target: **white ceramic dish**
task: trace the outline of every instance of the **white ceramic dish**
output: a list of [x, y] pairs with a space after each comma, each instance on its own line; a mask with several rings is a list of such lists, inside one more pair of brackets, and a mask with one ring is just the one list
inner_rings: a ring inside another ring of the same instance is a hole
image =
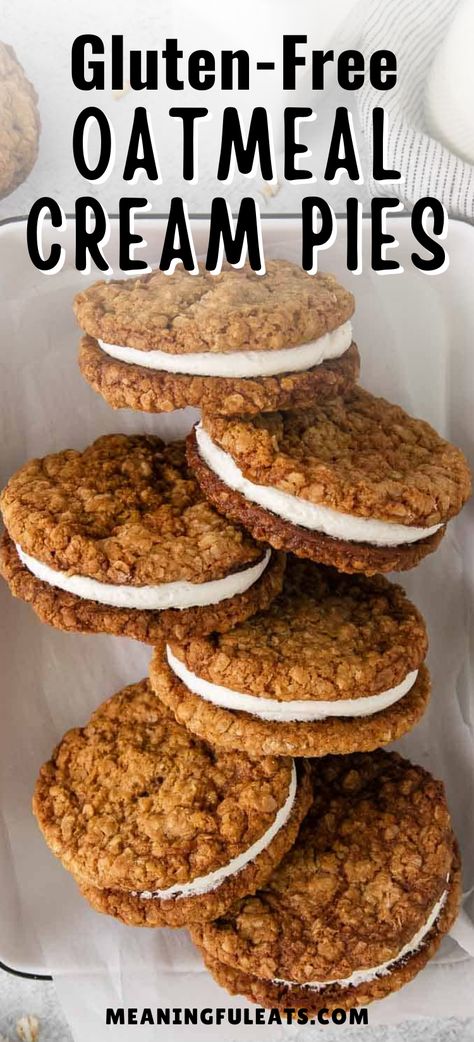
[[[112, 638], [62, 634], [40, 624], [30, 608], [12, 599], [1, 583], [2, 723], [0, 738], [1, 805], [0, 810], [0, 960], [19, 971], [54, 974], [59, 991], [81, 978], [118, 990], [123, 1004], [140, 1004], [139, 992], [160, 983], [161, 1004], [181, 1004], [184, 972], [190, 1005], [246, 1005], [244, 1000], [228, 1000], [205, 973], [184, 932], [131, 930], [92, 912], [80, 898], [71, 879], [45, 847], [29, 808], [37, 770], [67, 728], [85, 723], [92, 708], [116, 690], [146, 673], [150, 650], [134, 642]], [[474, 229], [452, 221], [447, 242], [451, 263], [445, 274], [429, 277], [416, 272], [409, 261], [413, 243], [407, 219], [395, 222], [404, 276], [380, 278], [370, 271], [352, 278], [345, 269], [344, 227], [324, 259], [324, 267], [335, 272], [356, 294], [355, 334], [362, 354], [362, 383], [427, 419], [469, 453], [473, 446], [472, 408], [474, 382], [472, 268]], [[29, 457], [68, 447], [82, 447], [100, 434], [115, 431], [155, 431], [169, 438], [187, 431], [195, 415], [191, 411], [155, 417], [111, 410], [82, 380], [76, 364], [77, 331], [70, 307], [72, 294], [89, 282], [68, 264], [59, 275], [46, 277], [34, 269], [26, 253], [24, 221], [0, 227], [1, 434], [2, 482]], [[472, 661], [469, 657], [469, 603], [474, 582], [473, 508], [468, 507], [450, 529], [438, 552], [401, 580], [427, 617], [431, 639], [430, 662], [434, 678], [433, 700], [424, 721], [398, 747], [444, 779], [463, 853], [466, 891], [474, 885], [474, 832], [472, 826], [474, 779], [474, 734], [472, 724]], [[474, 964], [465, 952], [474, 953], [474, 930], [467, 907], [454, 933], [463, 946], [447, 938], [435, 962], [400, 994], [375, 1005], [370, 1023], [398, 1019], [414, 1014], [467, 1016], [474, 1008], [469, 980]], [[263, 230], [267, 255], [299, 258], [299, 223], [293, 219], [267, 219]], [[158, 257], [164, 226], [161, 220], [145, 220], [143, 226], [150, 258]], [[192, 222], [198, 251], [206, 242], [206, 221]], [[110, 257], [116, 255], [116, 225], [113, 221]], [[363, 225], [364, 251], [368, 250], [368, 225]], [[65, 241], [72, 245], [72, 225]]]

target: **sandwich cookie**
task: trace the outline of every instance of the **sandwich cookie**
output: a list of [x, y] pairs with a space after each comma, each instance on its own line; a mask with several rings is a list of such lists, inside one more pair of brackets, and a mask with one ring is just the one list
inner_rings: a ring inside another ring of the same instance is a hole
[[235, 904], [227, 915], [213, 923], [193, 924], [190, 930], [214, 978], [232, 994], [241, 994], [262, 1007], [304, 1009], [310, 1014], [326, 1009], [360, 1007], [394, 992], [414, 977], [432, 957], [456, 918], [460, 896], [460, 865], [443, 788], [427, 771], [393, 753], [379, 752], [319, 760], [312, 770], [314, 801], [294, 846], [263, 889]]
[[283, 591], [270, 608], [225, 634], [193, 639], [185, 643], [169, 642], [165, 649], [157, 647], [150, 669], [151, 685], [160, 699], [171, 708], [179, 722], [220, 749], [242, 749], [252, 756], [262, 754], [312, 756], [370, 750], [393, 741], [415, 725], [426, 708], [430, 691], [429, 675], [423, 663], [428, 646], [424, 620], [400, 587], [381, 577], [350, 576], [289, 557]]
[[289, 760], [265, 756], [253, 762], [240, 752], [217, 752], [207, 744], [192, 737], [152, 693], [147, 680], [124, 689], [99, 707], [85, 728], [69, 730], [39, 774], [32, 806], [48, 846], [71, 873], [94, 908], [135, 926], [181, 926], [190, 921], [201, 921], [222, 915], [235, 900], [263, 885], [293, 843], [312, 798], [307, 769]]
[[182, 637], [226, 629], [269, 604], [280, 590], [284, 565], [282, 556], [256, 542], [242, 528], [223, 519], [205, 499], [186, 464], [184, 442], [165, 444], [157, 437], [112, 435], [99, 438], [83, 452], [69, 450], [28, 462], [10, 480], [0, 498], [7, 533], [1, 551], [1, 570], [14, 595], [31, 604], [41, 619], [60, 629], [88, 633], [106, 632], [154, 644], [166, 636]]
[[265, 416], [224, 418], [207, 413], [190, 437], [188, 459], [207, 497], [224, 515], [245, 525], [255, 537], [305, 558], [337, 567], [340, 571], [370, 574], [411, 568], [441, 543], [447, 521], [459, 512], [470, 493], [470, 471], [461, 451], [440, 437], [426, 422], [411, 417], [399, 407], [356, 387], [347, 398], [319, 403], [308, 409], [273, 413]]
[[159, 271], [134, 279], [97, 282], [76, 297], [74, 307], [78, 321], [86, 336], [81, 340], [79, 363], [83, 376], [110, 405], [149, 412], [166, 412], [187, 406], [199, 406], [221, 414], [250, 413], [304, 405], [348, 391], [357, 379], [359, 368], [358, 348], [352, 341], [351, 317], [354, 309], [354, 297], [327, 274], [310, 276], [289, 261], [268, 261], [266, 275], [257, 275], [247, 266], [240, 269], [225, 268], [217, 277], [202, 269], [195, 276], [181, 269], [168, 276]]

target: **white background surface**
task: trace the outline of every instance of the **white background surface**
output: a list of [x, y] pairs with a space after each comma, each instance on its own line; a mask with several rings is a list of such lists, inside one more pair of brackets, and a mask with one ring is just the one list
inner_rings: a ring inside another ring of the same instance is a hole
[[[69, 46], [78, 32], [125, 33], [131, 46], [159, 46], [164, 35], [177, 35], [191, 46], [212, 47], [218, 35], [221, 46], [248, 46], [252, 37], [255, 55], [263, 59], [277, 57], [280, 32], [309, 32], [314, 47], [324, 47], [334, 29], [353, 5], [353, 0], [293, 0], [259, 0], [239, 0], [238, 5], [218, 4], [213, 0], [203, 0], [198, 6], [190, 0], [141, 0], [139, 6], [120, 0], [70, 0], [66, 8], [56, 0], [45, 0], [36, 9], [30, 0], [1, 0], [0, 37], [13, 45], [39, 93], [43, 127], [38, 162], [27, 183], [0, 204], [0, 218], [27, 213], [34, 199], [43, 194], [53, 195], [70, 212], [78, 195], [97, 193], [109, 212], [116, 210], [119, 196], [126, 194], [150, 194], [154, 212], [165, 212], [172, 194], [185, 195], [191, 210], [205, 212], [216, 190], [210, 146], [202, 161], [200, 184], [191, 187], [182, 183], [174, 147], [160, 144], [160, 157], [167, 184], [149, 191], [145, 186], [124, 190], [120, 165], [135, 104], [144, 103], [129, 93], [115, 99], [109, 89], [102, 102], [113, 122], [119, 141], [119, 162], [110, 180], [98, 189], [82, 182], [74, 168], [70, 143], [73, 118], [85, 104], [97, 104], [97, 97], [76, 92], [69, 78]], [[403, 318], [403, 284], [391, 286], [392, 304], [401, 322], [399, 335], [404, 349], [419, 352], [424, 364], [424, 380], [418, 383], [413, 398], [409, 395], [408, 366], [397, 372], [385, 353], [372, 389], [388, 391], [401, 402], [429, 417], [432, 400], [435, 420], [445, 402], [444, 396], [448, 383], [455, 378], [461, 408], [454, 408], [448, 418], [452, 438], [460, 438], [462, 403], [473, 391], [464, 381], [457, 345], [457, 303], [464, 303], [463, 278], [469, 275], [473, 249], [469, 259], [459, 265], [459, 286], [453, 285], [449, 316], [439, 307], [426, 279], [413, 325]], [[120, 429], [125, 425], [74, 376], [71, 317], [63, 318], [71, 350], [63, 369], [65, 344], [50, 330], [51, 306], [45, 283], [36, 288], [8, 261], [10, 280], [5, 294], [13, 299], [12, 341], [1, 330], [3, 352], [18, 342], [24, 331], [24, 303], [33, 289], [38, 324], [32, 359], [12, 376], [12, 388], [22, 385], [26, 401], [41, 395], [48, 372], [44, 364], [44, 350], [52, 351], [51, 388], [53, 400], [63, 399], [66, 369], [74, 383], [69, 396], [69, 444], [84, 444], [89, 406], [101, 430]], [[43, 1039], [67, 1039], [67, 1030], [52, 993], [52, 985], [24, 982], [0, 975], [0, 1031], [14, 1037], [14, 1018], [28, 1011], [40, 1014]], [[473, 1042], [474, 1020], [432, 1020], [363, 1031], [366, 1042], [406, 1042]], [[5, 427], [15, 436], [6, 472], [21, 464], [28, 454], [56, 449], [61, 439], [54, 406], [25, 430], [11, 401], [4, 412]], [[303, 188], [282, 186], [266, 191], [261, 183], [239, 178], [225, 193], [235, 207], [244, 193], [257, 196], [263, 212], [297, 211]], [[60, 670], [67, 644], [77, 642], [77, 664], [82, 660], [85, 639], [44, 632], [25, 606], [14, 605], [14, 637], [20, 618], [25, 623], [32, 648], [50, 644], [49, 670]], [[49, 736], [39, 739], [42, 725], [30, 734], [31, 779], [41, 758], [49, 755], [51, 743], [70, 722], [77, 722], [77, 710], [70, 704], [55, 722], [49, 721]], [[268, 104], [277, 117], [283, 100], [266, 78], [270, 73], [260, 73], [251, 96], [251, 104]], [[433, 342], [426, 325], [450, 339], [453, 355], [449, 371], [433, 363]], [[18, 958], [23, 954], [18, 905], [9, 901], [11, 879], [2, 879], [9, 906], [10, 938], [16, 939]], [[383, 339], [383, 323], [391, 309], [379, 302], [379, 321], [361, 347], [375, 356]], [[452, 762], [459, 765], [460, 778], [452, 787], [468, 815], [473, 793], [466, 786], [458, 747], [451, 750]], [[185, 104], [183, 96], [160, 97], [145, 100], [157, 122], [170, 103]], [[326, 119], [321, 111], [317, 125], [321, 153], [314, 156], [315, 170], [321, 170]], [[34, 726], [35, 708], [25, 703], [25, 729]], [[114, 679], [108, 669], [99, 698], [113, 690]], [[23, 745], [23, 735], [10, 760], [13, 773]], [[197, 101], [215, 109], [212, 93], [204, 93]], [[436, 1017], [440, 998], [437, 993], [427, 1011]], [[467, 1010], [454, 1004], [449, 1013], [462, 1019]], [[340, 1038], [340, 1029], [326, 1028], [324, 1038]], [[348, 194], [343, 184], [333, 200], [335, 205]], [[83, 990], [78, 991], [78, 1009], [87, 1004]], [[42, 686], [46, 680], [31, 667], [31, 675]], [[26, 886], [33, 870], [27, 862], [23, 880]], [[16, 652], [21, 660], [26, 644], [19, 639]], [[301, 81], [301, 94], [307, 104], [307, 82]], [[0, 268], [3, 278], [6, 270], [0, 242]], [[366, 202], [368, 194], [365, 185], [356, 190]], [[23, 924], [23, 934], [31, 934], [29, 918]], [[215, 136], [215, 126], [209, 125], [209, 143]], [[405, 1016], [419, 1015], [420, 1009], [410, 1008]], [[65, 285], [64, 317], [70, 292]], [[372, 287], [369, 279], [365, 292], [368, 300]], [[29, 799], [28, 786], [24, 787], [24, 800]], [[103, 643], [104, 663], [109, 652]], [[117, 687], [125, 679], [117, 674]], [[339, 27], [338, 43], [344, 38]]]

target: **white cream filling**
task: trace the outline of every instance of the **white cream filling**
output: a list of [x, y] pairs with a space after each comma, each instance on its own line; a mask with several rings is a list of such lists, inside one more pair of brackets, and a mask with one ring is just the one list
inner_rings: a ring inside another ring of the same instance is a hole
[[[293, 981], [287, 981], [283, 979], [273, 979], [273, 983], [290, 987], [300, 987], [315, 990], [320, 990], [335, 985], [346, 987], [352, 986], [356, 987], [361, 984], [367, 983], [378, 977], [387, 975], [400, 962], [417, 951], [421, 946], [425, 938], [434, 925], [440, 914], [445, 903], [448, 893], [447, 888], [435, 905], [425, 923], [412, 938], [399, 952], [395, 958], [377, 966], [353, 972], [349, 977], [335, 980], [310, 982], [303, 984]], [[450, 881], [448, 876], [446, 882]]]
[[271, 551], [267, 550], [261, 560], [253, 566], [220, 579], [201, 583], [179, 581], [138, 587], [103, 583], [88, 577], [77, 575], [69, 575], [59, 570], [54, 569], [27, 554], [16, 543], [16, 550], [21, 561], [33, 575], [52, 586], [74, 594], [79, 597], [109, 606], [142, 610], [151, 610], [182, 609], [212, 605], [245, 592], [259, 579], [269, 562]]
[[272, 487], [254, 484], [243, 475], [230, 454], [221, 449], [211, 438], [200, 422], [195, 429], [197, 443], [201, 457], [212, 471], [229, 487], [251, 501], [292, 523], [313, 531], [318, 531], [331, 537], [354, 542], [363, 542], [379, 546], [395, 546], [412, 543], [428, 537], [441, 528], [441, 524], [423, 528], [345, 514], [328, 507], [312, 503]]
[[197, 877], [189, 882], [175, 884], [168, 888], [154, 891], [133, 892], [131, 895], [145, 900], [158, 899], [180, 898], [200, 895], [213, 891], [226, 879], [237, 874], [265, 850], [288, 820], [294, 804], [297, 790], [297, 779], [295, 763], [293, 761], [290, 784], [287, 799], [277, 813], [272, 825], [262, 836], [245, 851], [235, 857], [227, 864], [204, 876]]
[[204, 376], [245, 378], [276, 375], [289, 372], [304, 371], [327, 360], [339, 357], [347, 350], [352, 341], [352, 324], [348, 321], [336, 329], [322, 336], [316, 340], [293, 347], [275, 350], [254, 350], [230, 352], [207, 352], [183, 354], [172, 354], [159, 350], [142, 351], [135, 348], [107, 343], [99, 338], [98, 342], [102, 350], [112, 357], [128, 364], [135, 364], [149, 369], [171, 373]]
[[318, 700], [295, 700], [282, 702], [274, 699], [263, 698], [241, 693], [208, 681], [191, 672], [182, 661], [175, 657], [170, 647], [166, 646], [166, 653], [169, 666], [191, 692], [212, 703], [225, 709], [248, 713], [263, 720], [282, 722], [296, 721], [301, 722], [321, 721], [331, 717], [365, 717], [381, 711], [399, 700], [414, 686], [419, 670], [411, 671], [400, 684], [376, 695], [352, 699], [332, 701]]

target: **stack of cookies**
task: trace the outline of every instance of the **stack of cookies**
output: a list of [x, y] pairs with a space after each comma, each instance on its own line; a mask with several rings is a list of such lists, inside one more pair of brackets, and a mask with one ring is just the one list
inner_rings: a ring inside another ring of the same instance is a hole
[[317, 1009], [361, 1005], [394, 991], [423, 968], [457, 915], [461, 867], [442, 786], [424, 770], [381, 748], [411, 729], [424, 713], [430, 694], [425, 621], [401, 588], [382, 573], [410, 569], [436, 548], [470, 493], [470, 476], [463, 454], [424, 422], [356, 385], [360, 359], [352, 335], [353, 296], [328, 275], [309, 276], [287, 261], [271, 261], [264, 277], [246, 269], [224, 269], [220, 275], [154, 272], [140, 279], [96, 283], [76, 298], [75, 311], [83, 333], [79, 363], [84, 378], [113, 406], [158, 413], [192, 405], [201, 407], [201, 417], [186, 443], [163, 444], [159, 437], [114, 435], [100, 438], [82, 452], [69, 449], [28, 463], [12, 477], [0, 499], [6, 528], [0, 566], [13, 594], [32, 605], [40, 619], [64, 630], [124, 635], [154, 646], [149, 677], [107, 699], [84, 727], [69, 730], [39, 774], [33, 808], [45, 838], [93, 907], [133, 926], [188, 926], [212, 975], [225, 987], [267, 1007]]

